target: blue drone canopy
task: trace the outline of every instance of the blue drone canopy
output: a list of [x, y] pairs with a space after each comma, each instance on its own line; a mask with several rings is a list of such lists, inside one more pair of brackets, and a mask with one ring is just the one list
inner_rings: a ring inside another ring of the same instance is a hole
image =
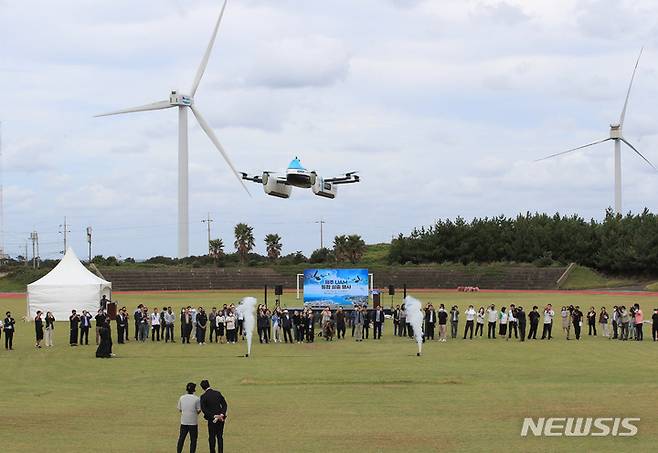
[[295, 159], [293, 159], [289, 165], [288, 169], [299, 170], [305, 170], [300, 161], [296, 156]]

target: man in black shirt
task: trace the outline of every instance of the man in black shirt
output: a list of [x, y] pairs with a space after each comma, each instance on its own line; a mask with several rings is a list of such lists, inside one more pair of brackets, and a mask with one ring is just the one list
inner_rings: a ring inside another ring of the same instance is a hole
[[538, 311], [538, 306], [533, 306], [533, 310], [527, 315], [530, 321], [530, 327], [528, 337], [528, 339], [536, 339], [537, 330], [539, 321], [540, 315]]
[[5, 348], [8, 350], [13, 350], [13, 338], [15, 327], [15, 319], [11, 316], [11, 312], [6, 312], [6, 317], [3, 322], [4, 329], [5, 333]]
[[424, 338], [434, 340], [434, 335], [436, 320], [436, 313], [434, 309], [432, 304], [429, 304], [425, 311], [425, 333]]
[[223, 453], [223, 436], [224, 426], [227, 415], [228, 406], [226, 400], [220, 392], [210, 388], [208, 380], [204, 380], [199, 384], [204, 391], [200, 398], [200, 403], [203, 414], [208, 423], [209, 448], [211, 453], [215, 453], [215, 446], [217, 443], [218, 453]]
[[571, 316], [574, 327], [574, 329], [575, 335], [577, 340], [580, 340], [581, 325], [583, 316], [583, 314], [580, 310], [579, 306], [576, 306], [572, 312]]
[[116, 318], [117, 328], [117, 335], [119, 345], [124, 343], [124, 339], [127, 340], [127, 331], [128, 323], [126, 311], [126, 307], [122, 307], [119, 312]]
[[526, 321], [526, 315], [524, 310], [522, 306], [517, 307], [516, 315], [516, 319], [517, 319], [520, 338], [520, 341], [525, 341]]
[[[100, 337], [100, 330], [106, 319], [106, 315], [104, 313], [103, 309], [99, 309], [96, 316], [94, 317], [96, 324], [96, 345], [99, 345]], [[84, 313], [83, 311], [83, 315], [84, 317]], [[81, 342], [82, 344], [82, 340], [81, 338]]]
[[72, 314], [69, 318], [70, 322], [70, 346], [78, 346], [78, 336], [80, 317], [77, 313], [75, 309], [72, 310]]

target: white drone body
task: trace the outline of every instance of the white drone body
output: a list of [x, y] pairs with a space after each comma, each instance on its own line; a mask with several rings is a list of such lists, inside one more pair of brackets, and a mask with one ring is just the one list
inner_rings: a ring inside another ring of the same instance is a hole
[[246, 173], [242, 173], [242, 179], [262, 184], [265, 192], [268, 195], [280, 198], [289, 198], [293, 187], [306, 189], [311, 188], [314, 194], [321, 197], [332, 199], [336, 198], [338, 185], [344, 184], [357, 183], [360, 179], [356, 172], [348, 172], [338, 177], [326, 178], [322, 178], [314, 171], [309, 171], [302, 166], [298, 158], [295, 158], [290, 164], [286, 171], [285, 177], [281, 176], [274, 176], [274, 172], [267, 171], [263, 172], [261, 176], [250, 176]]

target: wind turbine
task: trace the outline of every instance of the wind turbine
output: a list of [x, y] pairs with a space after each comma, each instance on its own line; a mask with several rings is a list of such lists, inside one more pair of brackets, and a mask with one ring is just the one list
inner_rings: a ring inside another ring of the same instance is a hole
[[656, 171], [656, 167], [644, 156], [623, 136], [622, 132], [629, 99], [634, 79], [639, 62], [643, 52], [643, 48], [641, 48], [639, 55], [636, 61], [621, 114], [618, 123], [610, 124], [610, 137], [599, 140], [536, 160], [541, 161], [566, 154], [611, 140], [614, 140], [614, 174], [615, 208], [615, 214], [622, 214], [621, 160], [621, 144], [622, 142], [632, 149], [636, 153], [649, 165]]
[[198, 109], [194, 104], [194, 98], [208, 63], [228, 0], [225, 0], [222, 7], [204, 55], [198, 68], [189, 94], [180, 93], [175, 90], [171, 92], [168, 99], [149, 104], [98, 115], [96, 117], [115, 115], [127, 113], [151, 111], [178, 107], [178, 254], [179, 258], [187, 257], [189, 253], [189, 185], [188, 154], [188, 109], [192, 111], [200, 126], [223, 157], [235, 176], [248, 194], [250, 193], [242, 180], [241, 175], [237, 172], [228, 155], [211, 128]]

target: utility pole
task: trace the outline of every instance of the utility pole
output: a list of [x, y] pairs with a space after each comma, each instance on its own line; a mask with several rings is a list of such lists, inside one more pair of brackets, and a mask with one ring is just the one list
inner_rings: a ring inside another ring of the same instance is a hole
[[323, 245], [323, 224], [326, 223], [324, 220], [319, 220], [321, 221], [316, 221], [315, 223], [320, 225], [320, 247], [321, 249], [324, 248]]
[[59, 227], [63, 229], [58, 233], [63, 234], [64, 245], [64, 249], [62, 253], [65, 254], [67, 250], [67, 235], [70, 231], [69, 229], [68, 231], [67, 219], [65, 215], [64, 220], [64, 224]]
[[33, 268], [36, 269], [37, 267], [37, 253], [38, 233], [34, 231], [30, 233], [30, 239], [32, 243], [33, 260]]
[[89, 226], [86, 229], [87, 238], [88, 246], [88, 260], [90, 264], [92, 260], [92, 228], [93, 227]]
[[26, 240], [25, 245], [25, 266], [28, 267], [28, 261], [29, 263], [28, 254], [28, 243]]
[[210, 240], [211, 242], [211, 223], [215, 220], [210, 218], [210, 213], [208, 213], [206, 219], [201, 220], [201, 222], [206, 224], [207, 228], [208, 251], [208, 255], [212, 254], [211, 253]]

